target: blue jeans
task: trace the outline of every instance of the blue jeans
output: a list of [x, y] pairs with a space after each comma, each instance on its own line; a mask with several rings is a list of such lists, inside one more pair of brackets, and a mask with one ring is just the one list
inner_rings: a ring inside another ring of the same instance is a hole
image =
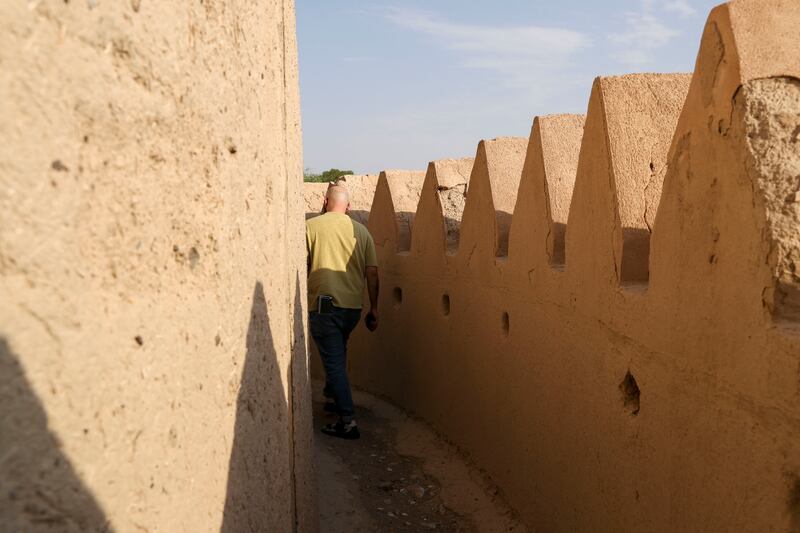
[[361, 309], [349, 309], [334, 307], [332, 312], [328, 314], [321, 314], [316, 311], [309, 313], [309, 325], [311, 334], [319, 351], [325, 372], [325, 396], [334, 400], [336, 404], [340, 418], [345, 422], [351, 421], [354, 416], [354, 408], [349, 381], [347, 374], [347, 343], [349, 336], [360, 320]]

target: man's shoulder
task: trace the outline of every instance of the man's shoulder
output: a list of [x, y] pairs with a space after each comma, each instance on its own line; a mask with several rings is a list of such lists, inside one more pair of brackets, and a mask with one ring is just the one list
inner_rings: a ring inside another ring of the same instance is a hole
[[357, 234], [361, 236], [366, 238], [372, 236], [366, 226], [359, 222], [351, 218], [353, 226]]
[[356, 220], [351, 217], [351, 220], [354, 227], [359, 231], [364, 232], [368, 232], [367, 228], [363, 224]]
[[337, 216], [332, 213], [325, 213], [306, 220], [306, 230], [312, 232], [321, 230], [324, 228], [335, 231], [345, 231], [346, 227], [348, 232], [352, 229], [354, 235], [359, 238], [370, 238], [369, 230], [361, 223], [346, 215]]
[[312, 229], [317, 228], [324, 224], [326, 214], [321, 214], [312, 217], [306, 220], [306, 229]]

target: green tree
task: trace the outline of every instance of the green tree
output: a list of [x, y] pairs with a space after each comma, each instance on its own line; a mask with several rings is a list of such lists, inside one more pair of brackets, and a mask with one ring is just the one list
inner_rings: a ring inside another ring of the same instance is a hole
[[342, 176], [355, 174], [350, 170], [343, 170], [332, 168], [321, 173], [313, 173], [310, 169], [306, 168], [304, 172], [304, 181], [307, 182], [323, 182], [321, 183], [331, 182]]

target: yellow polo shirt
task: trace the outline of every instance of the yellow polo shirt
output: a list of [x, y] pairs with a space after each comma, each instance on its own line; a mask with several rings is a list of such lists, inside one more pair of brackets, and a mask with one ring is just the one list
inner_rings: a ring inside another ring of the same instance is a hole
[[342, 213], [325, 213], [306, 221], [306, 238], [309, 263], [308, 276], [308, 303], [310, 312], [317, 309], [319, 295], [332, 295], [334, 305], [341, 308], [362, 309], [366, 267], [377, 266], [377, 258], [373, 239], [366, 227]]

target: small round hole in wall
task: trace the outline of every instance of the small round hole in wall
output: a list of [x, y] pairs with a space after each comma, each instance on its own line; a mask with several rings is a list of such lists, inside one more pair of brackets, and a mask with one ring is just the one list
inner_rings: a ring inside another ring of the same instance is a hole
[[635, 379], [629, 370], [618, 387], [622, 395], [623, 407], [631, 416], [637, 416], [640, 409], [640, 390]]
[[442, 311], [445, 316], [449, 315], [450, 313], [450, 298], [449, 296], [446, 292], [442, 297]]
[[399, 306], [402, 302], [403, 297], [402, 290], [401, 288], [397, 287], [395, 287], [392, 292], [392, 296], [393, 302], [395, 306]]
[[508, 312], [504, 312], [502, 315], [502, 324], [501, 322], [503, 335], [506, 337], [509, 335], [510, 329], [510, 318]]

